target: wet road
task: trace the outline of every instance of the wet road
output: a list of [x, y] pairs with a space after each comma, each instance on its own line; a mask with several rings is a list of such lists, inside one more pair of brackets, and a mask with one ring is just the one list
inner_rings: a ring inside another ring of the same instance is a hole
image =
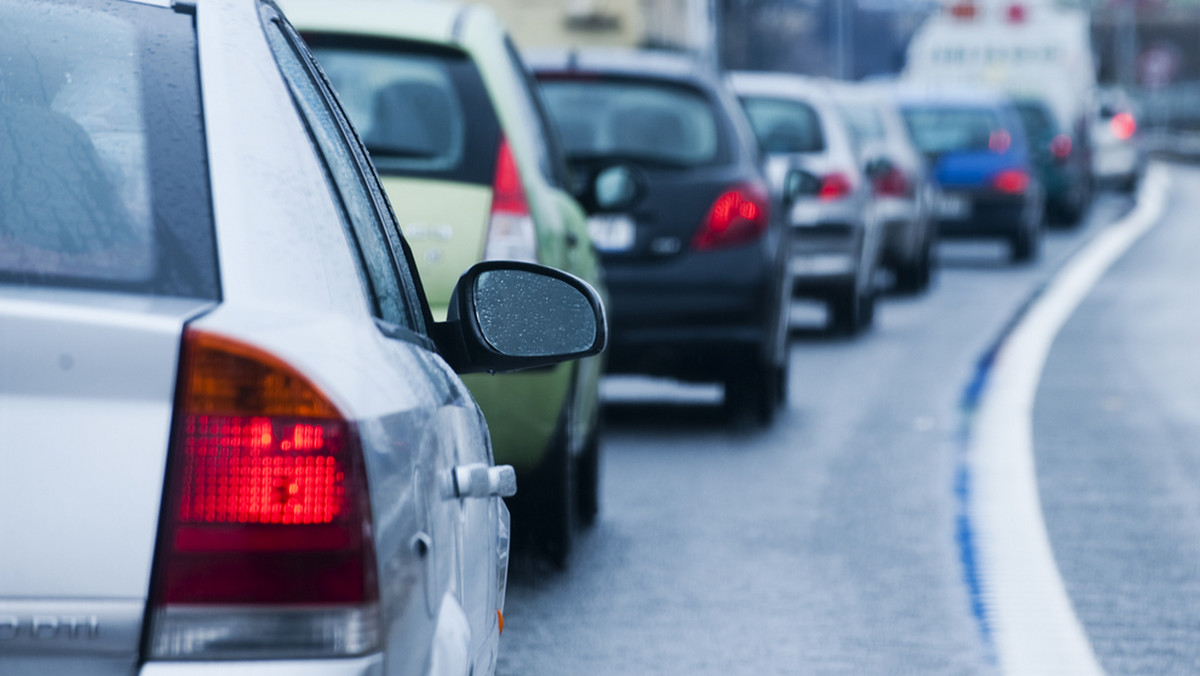
[[1109, 674], [1194, 674], [1200, 671], [1200, 391], [1200, 321], [1196, 318], [1200, 291], [1200, 233], [1195, 216], [1200, 208], [1200, 171], [1173, 171], [1165, 217], [1109, 271], [1065, 325], [1052, 351], [1041, 381], [1034, 421], [1040, 493], [1046, 521], [1065, 586], [1101, 666]]
[[[957, 510], [954, 483], [961, 417], [959, 402], [977, 361], [1029, 297], [1088, 236], [1129, 209], [1129, 198], [1105, 193], [1081, 228], [1050, 232], [1038, 264], [1009, 266], [1003, 246], [986, 243], [955, 243], [941, 246], [942, 269], [931, 293], [918, 297], [887, 297], [879, 307], [875, 330], [856, 339], [832, 338], [820, 331], [821, 310], [797, 303], [788, 407], [769, 431], [739, 431], [728, 428], [718, 411], [719, 390], [634, 379], [608, 381], [602, 515], [594, 528], [581, 534], [567, 572], [556, 572], [521, 556], [512, 565], [498, 673], [509, 676], [547, 674], [989, 674], [998, 671], [973, 609], [955, 530]], [[1063, 564], [1068, 587], [1094, 600], [1097, 632], [1105, 633], [1107, 593], [1072, 581], [1091, 576], [1088, 533], [1108, 525], [1082, 525], [1077, 513], [1088, 507], [1067, 499], [1047, 505], [1051, 531], [1077, 546], [1076, 564]], [[1061, 363], [1056, 349], [1045, 388], [1091, 387], [1085, 375], [1097, 364]], [[1068, 426], [1057, 408], [1076, 404], [1047, 403], [1045, 416], [1039, 399], [1038, 437]], [[1068, 458], [1059, 458], [1046, 481], [1072, 481]], [[1164, 548], [1182, 533], [1168, 530], [1156, 535]], [[1083, 453], [1087, 443], [1055, 441]], [[1111, 649], [1117, 656], [1130, 648], [1118, 640]], [[1200, 540], [1192, 537], [1185, 549], [1196, 554]], [[1163, 623], [1191, 619], [1163, 613]], [[1070, 324], [1063, 336], [1088, 331]], [[1192, 536], [1198, 520], [1183, 522]]]

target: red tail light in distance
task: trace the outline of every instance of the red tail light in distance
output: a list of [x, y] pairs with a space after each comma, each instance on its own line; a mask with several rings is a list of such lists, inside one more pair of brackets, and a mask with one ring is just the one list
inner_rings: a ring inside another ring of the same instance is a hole
[[995, 189], [1001, 192], [1012, 194], [1020, 194], [1025, 192], [1029, 185], [1030, 178], [1027, 172], [1019, 169], [1009, 169], [1000, 172], [993, 177], [992, 184]]
[[354, 427], [308, 379], [283, 361], [260, 350], [212, 333], [188, 329], [184, 336], [178, 421], [173, 435], [162, 532], [156, 561], [151, 656], [163, 659], [331, 657], [361, 654], [378, 648], [378, 594], [365, 473]]
[[1073, 143], [1071, 137], [1065, 134], [1057, 134], [1051, 141], [1049, 147], [1052, 155], [1058, 160], [1066, 160], [1070, 155], [1073, 148]]
[[853, 190], [853, 186], [849, 178], [841, 173], [833, 173], [822, 177], [821, 184], [818, 194], [818, 199], [824, 201], [831, 201], [841, 199], [849, 195]]
[[735, 246], [756, 240], [766, 232], [769, 224], [769, 199], [765, 189], [753, 184], [741, 184], [720, 195], [711, 207], [702, 226], [693, 239], [693, 248], [699, 250], [723, 248]]
[[907, 197], [912, 195], [912, 186], [902, 171], [895, 167], [891, 167], [885, 172], [874, 179], [873, 184], [875, 191], [877, 195], [893, 197]]
[[1112, 117], [1110, 121], [1110, 128], [1114, 136], [1121, 140], [1128, 140], [1136, 133], [1137, 125], [1135, 118], [1131, 113], [1125, 112], [1121, 112]]

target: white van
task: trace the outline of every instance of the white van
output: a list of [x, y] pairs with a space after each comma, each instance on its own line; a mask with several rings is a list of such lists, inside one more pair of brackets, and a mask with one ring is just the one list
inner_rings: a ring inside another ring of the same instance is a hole
[[951, 84], [993, 87], [1017, 97], [1040, 98], [1052, 107], [1063, 129], [1073, 129], [1087, 118], [1096, 86], [1095, 67], [1090, 41], [1088, 14], [1082, 10], [1057, 8], [1048, 3], [1025, 0], [995, 0], [976, 2], [958, 0], [942, 13], [930, 17], [916, 32], [910, 44], [904, 75], [905, 79], [939, 85]]

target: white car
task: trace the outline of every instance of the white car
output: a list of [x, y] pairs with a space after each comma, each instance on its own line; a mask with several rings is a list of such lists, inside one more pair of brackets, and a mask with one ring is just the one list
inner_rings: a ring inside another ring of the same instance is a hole
[[1098, 182], [1127, 191], [1134, 189], [1145, 166], [1145, 154], [1141, 146], [1136, 109], [1131, 99], [1119, 89], [1108, 89], [1097, 94], [1094, 117], [1091, 124], [1091, 142], [1093, 147], [1092, 164], [1093, 175]]
[[0, 0], [0, 26], [23, 39], [0, 41], [0, 476], [0, 675], [67, 674], [486, 674], [494, 671], [507, 566], [507, 512], [501, 499], [516, 490], [511, 468], [493, 466], [484, 418], [455, 372], [535, 367], [598, 352], [606, 342], [606, 321], [595, 290], [572, 276], [529, 263], [489, 262], [472, 267], [459, 281], [446, 322], [433, 323], [411, 260], [365, 151], [307, 49], [271, 3], [258, 0], [128, 1]]

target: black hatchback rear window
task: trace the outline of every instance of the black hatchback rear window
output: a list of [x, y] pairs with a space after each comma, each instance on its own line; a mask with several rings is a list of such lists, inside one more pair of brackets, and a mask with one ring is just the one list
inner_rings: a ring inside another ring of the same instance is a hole
[[123, 2], [68, 2], [44, 0], [2, 0], [0, 8], [0, 74], [0, 284], [84, 288], [217, 299], [219, 291], [198, 89], [195, 39], [192, 18], [166, 8]]
[[358, 129], [379, 173], [492, 185], [500, 127], [479, 73], [469, 56], [458, 50], [409, 41], [307, 33], [302, 33], [341, 99], [353, 125]]
[[685, 85], [649, 79], [578, 77], [542, 73], [539, 77], [547, 107], [557, 127], [567, 156], [572, 159], [589, 158], [629, 159], [648, 164], [683, 168], [715, 164], [726, 160], [728, 153], [723, 131], [712, 100], [698, 89]]

